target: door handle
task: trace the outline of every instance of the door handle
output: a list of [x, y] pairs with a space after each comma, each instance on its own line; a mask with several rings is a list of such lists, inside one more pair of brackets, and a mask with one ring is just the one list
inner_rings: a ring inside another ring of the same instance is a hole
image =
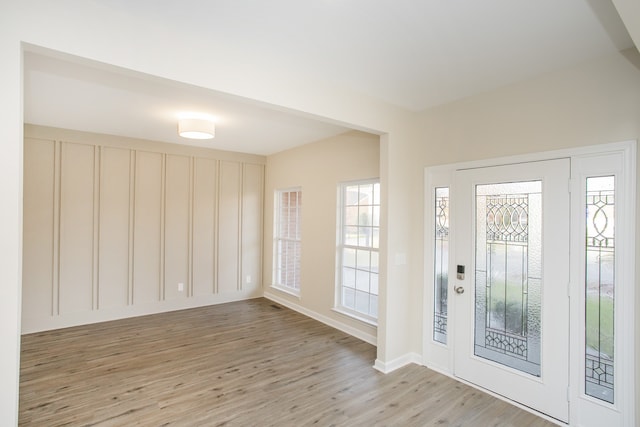
[[464, 287], [460, 286], [456, 287], [454, 287], [455, 292], [458, 294], [463, 294], [464, 292]]

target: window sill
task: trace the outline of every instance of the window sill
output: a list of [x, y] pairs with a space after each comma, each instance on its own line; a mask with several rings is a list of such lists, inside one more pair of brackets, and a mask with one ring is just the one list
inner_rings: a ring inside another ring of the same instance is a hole
[[297, 298], [298, 299], [300, 299], [300, 294], [299, 290], [295, 290], [281, 286], [275, 284], [271, 284], [270, 288]]
[[362, 322], [371, 326], [377, 327], [378, 325], [376, 320], [362, 316], [358, 314], [348, 310], [343, 309], [339, 307], [335, 307], [331, 309], [333, 311], [350, 318], [358, 321]]

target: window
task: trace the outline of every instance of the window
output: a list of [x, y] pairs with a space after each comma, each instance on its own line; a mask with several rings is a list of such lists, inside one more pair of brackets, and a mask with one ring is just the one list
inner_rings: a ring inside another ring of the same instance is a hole
[[572, 208], [581, 215], [575, 215], [571, 230], [572, 240], [571, 252], [572, 256], [570, 310], [572, 314], [570, 336], [573, 354], [570, 365], [571, 390], [571, 421], [577, 425], [634, 425], [635, 400], [633, 379], [637, 374], [637, 357], [634, 353], [634, 324], [637, 281], [634, 273], [636, 269], [635, 234], [634, 227], [636, 216], [636, 142], [627, 142], [597, 146], [600, 150], [571, 158], [571, 190]]
[[436, 341], [445, 344], [447, 343], [447, 314], [448, 292], [448, 260], [449, 246], [449, 187], [435, 187], [434, 234], [434, 296], [433, 339]]
[[274, 286], [295, 294], [299, 294], [300, 286], [301, 237], [300, 231], [302, 198], [301, 189], [296, 189], [277, 190], [275, 194], [274, 259]]
[[372, 322], [376, 322], [378, 311], [379, 230], [380, 224], [380, 185], [377, 180], [354, 183], [342, 184], [339, 189], [338, 263], [337, 282], [337, 309], [355, 317]]
[[615, 264], [615, 176], [610, 176], [586, 178], [586, 218], [585, 289], [585, 394], [614, 404], [614, 328]]

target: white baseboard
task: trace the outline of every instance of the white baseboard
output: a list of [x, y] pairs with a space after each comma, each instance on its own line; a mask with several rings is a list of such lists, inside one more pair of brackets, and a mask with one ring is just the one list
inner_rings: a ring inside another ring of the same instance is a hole
[[179, 310], [189, 309], [232, 302], [261, 297], [254, 291], [249, 292], [237, 292], [224, 294], [215, 294], [204, 296], [154, 302], [135, 305], [72, 313], [54, 316], [26, 317], [22, 319], [21, 334], [26, 334], [90, 324], [161, 313]]
[[412, 364], [422, 365], [422, 358], [418, 353], [411, 352], [397, 358], [388, 362], [385, 362], [379, 359], [376, 359], [373, 368], [385, 374], [392, 372], [402, 367], [407, 365]]
[[318, 321], [355, 337], [372, 345], [377, 346], [377, 337], [374, 335], [366, 333], [351, 326], [308, 309], [272, 293], [265, 291], [264, 297], [268, 299], [284, 306], [290, 309], [305, 315]]

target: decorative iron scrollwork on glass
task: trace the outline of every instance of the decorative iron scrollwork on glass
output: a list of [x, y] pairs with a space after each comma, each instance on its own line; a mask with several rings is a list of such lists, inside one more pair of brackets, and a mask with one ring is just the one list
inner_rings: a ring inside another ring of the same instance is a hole
[[449, 187], [435, 188], [435, 219], [434, 227], [435, 235], [434, 258], [434, 304], [433, 339], [438, 342], [445, 344], [447, 343], [447, 310], [448, 288], [448, 266], [449, 232]]
[[[495, 296], [490, 289], [489, 294], [492, 298], [489, 302], [491, 309], [487, 315], [487, 328], [485, 338], [486, 346], [512, 356], [527, 359], [526, 319], [526, 284], [522, 283], [520, 291], [523, 297], [514, 305], [508, 295], [511, 285], [507, 283], [503, 295]], [[526, 254], [526, 245], [528, 238], [528, 195], [503, 195], [486, 198], [486, 240], [489, 253], [495, 255], [498, 250], [493, 245], [505, 246], [505, 257], [507, 252], [520, 251]], [[504, 331], [492, 329], [491, 326], [497, 324], [504, 327]], [[504, 263], [504, 269], [508, 269], [508, 263]], [[504, 276], [508, 276], [505, 271]]]
[[518, 335], [508, 334], [498, 331], [487, 329], [485, 341], [486, 346], [509, 354], [513, 356], [523, 358], [525, 361], [527, 358], [527, 343], [526, 339]]
[[477, 185], [476, 190], [476, 240], [475, 309], [476, 325], [474, 354], [536, 376], [540, 376], [540, 312], [542, 275], [541, 262], [542, 216], [542, 181], [524, 181], [519, 182]]
[[447, 189], [439, 188], [435, 191], [441, 195], [436, 198], [435, 209], [436, 207], [436, 225], [436, 230], [435, 234], [437, 239], [447, 239], [449, 235], [449, 202], [448, 191], [442, 191]]
[[434, 316], [434, 331], [438, 333], [442, 334], [446, 336], [447, 328], [447, 317], [445, 312], [444, 315], [436, 313]]
[[591, 177], [586, 179], [586, 249], [585, 288], [585, 394], [614, 404], [614, 307], [615, 273], [615, 180], [613, 175], [604, 177]]
[[[614, 367], [613, 360], [609, 360], [600, 356], [587, 354], [585, 358], [585, 375], [586, 381], [589, 385], [593, 385], [610, 390], [611, 396], [610, 403], [613, 403], [614, 373]], [[587, 392], [587, 394], [593, 395], [594, 393]], [[587, 390], [593, 387], [587, 386]], [[599, 396], [593, 396], [595, 397], [602, 398]]]
[[487, 241], [527, 242], [528, 238], [528, 195], [524, 195], [515, 197], [511, 196], [487, 197]]

